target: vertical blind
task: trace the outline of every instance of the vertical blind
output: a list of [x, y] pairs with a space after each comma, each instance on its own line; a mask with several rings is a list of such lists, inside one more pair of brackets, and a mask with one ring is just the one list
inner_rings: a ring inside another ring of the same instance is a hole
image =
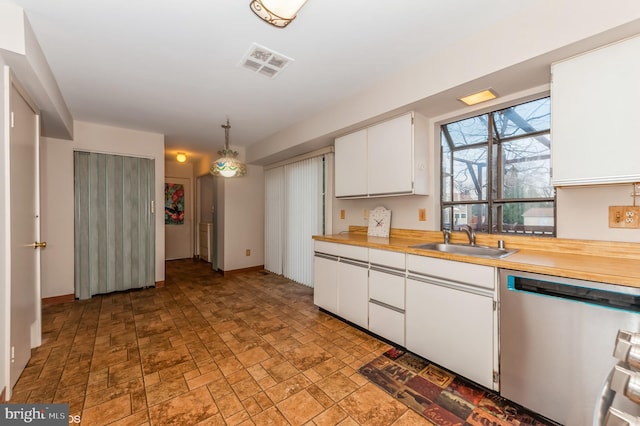
[[74, 179], [75, 225], [74, 240], [75, 262], [75, 292], [78, 299], [87, 299], [93, 295], [155, 285], [155, 221], [151, 209], [155, 188], [155, 171], [154, 160], [148, 159], [75, 151], [74, 156]]
[[292, 280], [308, 286], [313, 286], [313, 235], [323, 234], [324, 212], [324, 157], [320, 156], [289, 164], [266, 171], [265, 206], [266, 216], [265, 231], [265, 269], [283, 275]]
[[265, 269], [271, 272], [281, 275], [283, 274], [283, 251], [284, 207], [284, 167], [265, 170]]

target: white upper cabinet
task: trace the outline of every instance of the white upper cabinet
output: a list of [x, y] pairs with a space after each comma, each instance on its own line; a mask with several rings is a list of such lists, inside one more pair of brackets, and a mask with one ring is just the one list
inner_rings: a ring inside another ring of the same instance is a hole
[[335, 174], [336, 178], [335, 187], [335, 193], [336, 197], [354, 196], [367, 196], [367, 128], [359, 131], [349, 134], [335, 140]]
[[411, 193], [413, 189], [413, 136], [412, 115], [408, 114], [392, 120], [386, 121], [368, 128], [367, 141], [368, 187], [369, 195], [382, 195], [396, 193]]
[[552, 160], [553, 172], [552, 183], [556, 186], [635, 182], [640, 181], [640, 143], [638, 139], [639, 132], [637, 124], [640, 116], [640, 37], [635, 37], [556, 63], [552, 65]]
[[336, 197], [354, 198], [399, 195], [428, 195], [427, 162], [427, 130], [426, 119], [418, 114], [411, 112], [336, 139], [335, 144], [335, 189]]

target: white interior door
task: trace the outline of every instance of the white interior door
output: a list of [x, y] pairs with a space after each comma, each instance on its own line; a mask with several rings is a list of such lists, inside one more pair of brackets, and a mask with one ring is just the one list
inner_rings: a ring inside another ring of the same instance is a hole
[[13, 388], [30, 357], [30, 349], [41, 344], [40, 261], [39, 250], [34, 250], [34, 243], [39, 242], [40, 219], [39, 214], [39, 172], [38, 168], [39, 136], [38, 116], [23, 92], [12, 82], [10, 94], [10, 206], [11, 228], [11, 272], [10, 357], [11, 361], [10, 374], [10, 387]]
[[[193, 257], [193, 236], [194, 232], [192, 200], [191, 195], [191, 179], [185, 178], [181, 178], [165, 177], [165, 256], [166, 260], [171, 260], [189, 258]], [[180, 215], [175, 206], [177, 200], [181, 195], [183, 199], [182, 207], [178, 206], [177, 209], [183, 209], [183, 215], [182, 219], [175, 220], [167, 219], [167, 215]], [[170, 191], [174, 198], [172, 201], [170, 194], [168, 200], [166, 191], [167, 185], [182, 185], [182, 193], [175, 193], [180, 190], [175, 186]], [[174, 203], [174, 207], [169, 206]]]

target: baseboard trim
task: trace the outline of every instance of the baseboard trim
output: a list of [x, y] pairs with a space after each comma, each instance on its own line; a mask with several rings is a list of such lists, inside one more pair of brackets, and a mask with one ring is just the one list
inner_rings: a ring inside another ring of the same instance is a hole
[[45, 298], [42, 299], [42, 305], [52, 305], [71, 302], [75, 301], [75, 294], [66, 294], [68, 295], [63, 295]]
[[165, 282], [164, 280], [162, 281], [156, 281], [155, 283], [155, 287], [157, 288], [161, 288], [165, 287]]
[[224, 276], [242, 273], [265, 270], [264, 269], [264, 265], [257, 265], [259, 266], [255, 266], [246, 268], [231, 270], [226, 271], [222, 270], [217, 270]]

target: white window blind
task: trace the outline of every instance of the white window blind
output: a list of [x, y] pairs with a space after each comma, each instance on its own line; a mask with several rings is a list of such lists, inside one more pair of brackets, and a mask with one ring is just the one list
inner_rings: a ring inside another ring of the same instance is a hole
[[323, 193], [325, 174], [324, 156], [318, 156], [265, 171], [265, 269], [283, 275], [292, 280], [308, 286], [313, 286], [313, 243], [312, 236], [324, 233], [323, 227], [325, 206]]
[[281, 275], [283, 274], [283, 249], [284, 205], [284, 167], [280, 167], [271, 169], [265, 171], [265, 269], [271, 272]]

